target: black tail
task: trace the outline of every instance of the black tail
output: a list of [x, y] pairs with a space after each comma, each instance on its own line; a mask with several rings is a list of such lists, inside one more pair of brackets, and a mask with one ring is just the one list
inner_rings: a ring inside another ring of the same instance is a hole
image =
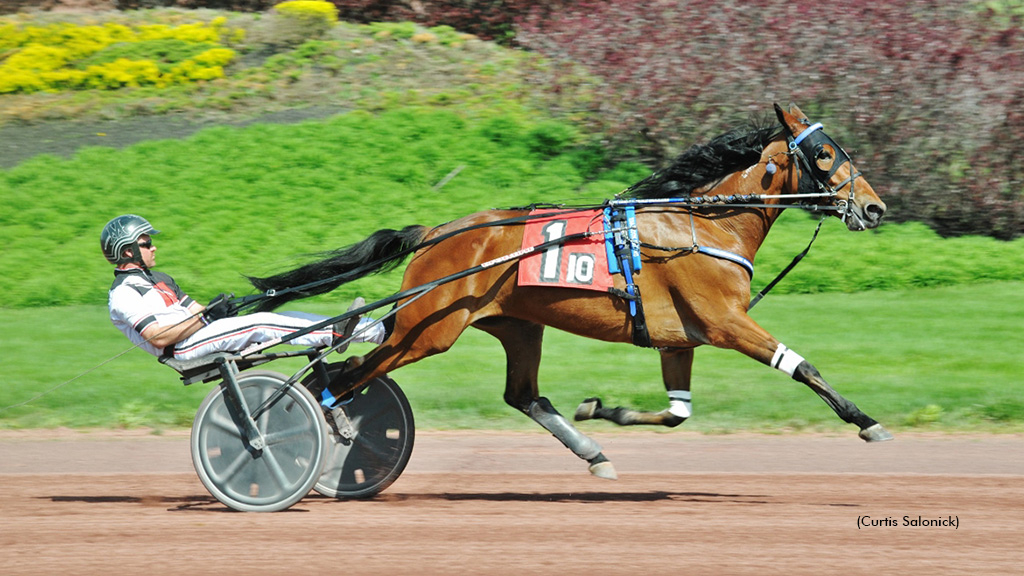
[[265, 292], [272, 290], [280, 293], [263, 299], [256, 307], [257, 312], [272, 310], [287, 302], [328, 292], [345, 283], [373, 274], [389, 271], [398, 266], [408, 254], [415, 250], [426, 235], [429, 229], [423, 226], [413, 225], [399, 231], [388, 229], [378, 230], [363, 241], [325, 254], [328, 258], [308, 264], [287, 272], [264, 278], [248, 277], [249, 281], [259, 290]]

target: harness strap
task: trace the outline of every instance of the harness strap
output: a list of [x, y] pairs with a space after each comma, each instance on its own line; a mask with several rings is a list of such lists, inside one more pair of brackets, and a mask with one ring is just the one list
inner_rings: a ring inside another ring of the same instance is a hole
[[804, 130], [788, 144], [790, 150], [793, 151], [799, 146], [801, 142], [811, 134], [818, 130], [823, 129], [823, 123], [815, 123]]
[[790, 264], [785, 268], [767, 285], [753, 298], [748, 306], [748, 311], [751, 309], [793, 269], [807, 254], [818, 235], [825, 218], [824, 216], [820, 219], [812, 238], [806, 248], [794, 258]]
[[697, 252], [736, 263], [745, 269], [752, 278], [754, 274], [754, 266], [748, 259], [738, 254], [721, 249], [705, 246], [697, 246], [695, 250]]
[[609, 206], [604, 209], [606, 230], [617, 230], [613, 233], [606, 233], [606, 246], [608, 253], [609, 271], [613, 273], [622, 273], [627, 288], [624, 292], [613, 288], [608, 291], [615, 295], [620, 295], [628, 301], [633, 325], [632, 341], [634, 345], [648, 348], [652, 346], [639, 288], [633, 281], [633, 271], [640, 269], [642, 265], [639, 250], [640, 243], [635, 220], [635, 206], [626, 206], [622, 209]]

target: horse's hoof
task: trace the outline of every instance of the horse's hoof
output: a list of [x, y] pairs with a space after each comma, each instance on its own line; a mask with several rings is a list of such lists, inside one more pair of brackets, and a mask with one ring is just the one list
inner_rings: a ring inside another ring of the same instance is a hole
[[574, 421], [581, 421], [593, 419], [596, 411], [601, 407], [601, 400], [595, 397], [584, 400], [577, 408], [574, 415]]
[[605, 461], [590, 465], [589, 470], [591, 474], [597, 477], [610, 480], [616, 480], [618, 479], [616, 470], [610, 461]]
[[877, 423], [867, 428], [863, 429], [859, 432], [859, 436], [867, 442], [879, 442], [892, 440], [894, 436], [880, 424]]

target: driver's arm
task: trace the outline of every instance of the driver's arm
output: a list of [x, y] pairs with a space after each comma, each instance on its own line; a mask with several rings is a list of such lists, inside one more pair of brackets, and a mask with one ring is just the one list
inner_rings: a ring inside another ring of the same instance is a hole
[[206, 309], [200, 303], [194, 302], [189, 305], [189, 311], [194, 315], [183, 322], [170, 326], [164, 326], [153, 323], [142, 330], [141, 335], [158, 348], [163, 348], [177, 343], [191, 336], [205, 325], [202, 319], [202, 312]]

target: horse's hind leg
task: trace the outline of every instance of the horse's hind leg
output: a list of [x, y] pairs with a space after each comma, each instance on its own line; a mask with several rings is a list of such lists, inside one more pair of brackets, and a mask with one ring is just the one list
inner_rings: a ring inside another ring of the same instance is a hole
[[593, 419], [605, 419], [621, 425], [662, 425], [674, 428], [691, 416], [691, 400], [690, 393], [692, 364], [694, 352], [692, 348], [665, 349], [661, 351], [661, 361], [663, 380], [669, 399], [670, 408], [655, 412], [646, 412], [623, 407], [604, 408], [599, 398], [590, 398], [581, 402], [573, 418], [578, 421]]
[[[345, 361], [344, 368], [329, 385], [330, 393], [339, 398], [369, 381], [427, 357], [445, 352], [453, 345], [465, 328], [468, 315], [463, 306], [457, 303], [422, 311], [411, 308], [407, 309], [405, 323], [402, 317], [396, 317], [388, 337], [379, 345], [364, 356], [352, 356]], [[439, 306], [434, 300], [423, 305], [423, 301], [418, 301], [419, 306]]]
[[507, 404], [523, 412], [551, 433], [568, 448], [590, 464], [589, 471], [596, 476], [608, 479], [617, 479], [615, 469], [603, 454], [600, 445], [577, 429], [553, 407], [547, 398], [539, 396], [537, 380], [542, 347], [543, 326], [532, 322], [504, 317], [492, 317], [476, 322], [474, 326], [498, 338], [505, 350], [507, 358], [505, 400]]

